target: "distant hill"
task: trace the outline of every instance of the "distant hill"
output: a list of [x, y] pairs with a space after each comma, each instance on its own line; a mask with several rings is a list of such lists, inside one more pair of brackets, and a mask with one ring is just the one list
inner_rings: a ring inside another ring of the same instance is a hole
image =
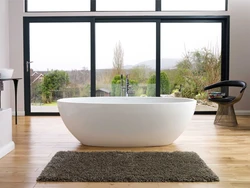
[[[162, 70], [169, 69], [175, 69], [177, 64], [180, 60], [181, 59], [167, 58], [163, 58], [161, 61], [161, 68]], [[139, 63], [135, 65], [128, 65], [124, 66], [124, 69], [130, 69], [137, 66], [141, 66], [143, 65], [149, 67], [147, 68], [155, 69], [156, 67], [156, 60], [146, 60], [148, 61], [144, 61]]]

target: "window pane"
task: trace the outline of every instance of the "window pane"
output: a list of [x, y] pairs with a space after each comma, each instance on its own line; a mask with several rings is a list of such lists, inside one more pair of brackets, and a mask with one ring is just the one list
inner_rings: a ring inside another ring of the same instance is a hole
[[69, 97], [86, 97], [90, 96], [90, 23], [30, 23], [30, 60], [34, 62], [30, 64], [30, 80], [31, 112], [58, 112], [57, 105], [57, 99]]
[[[97, 23], [96, 26], [96, 96], [126, 96], [126, 90], [128, 87], [128, 96], [155, 96], [155, 74], [156, 60], [155, 62], [156, 52], [156, 28], [155, 23]], [[128, 75], [129, 86], [126, 87], [126, 75]], [[152, 81], [149, 83], [149, 78]]]
[[217, 111], [217, 106], [213, 103], [208, 103], [207, 98], [207, 93], [202, 90], [206, 86], [221, 80], [221, 23], [162, 23], [161, 26], [161, 95], [163, 96], [184, 97], [196, 99], [198, 103], [196, 111]]
[[155, 0], [96, 0], [96, 10], [99, 11], [155, 11]]
[[162, 0], [162, 8], [163, 12], [165, 10], [169, 11], [170, 10], [182, 10], [184, 11], [189, 10], [200, 11], [219, 10], [223, 10], [225, 11], [226, 4], [226, 0]]
[[27, 12], [28, 11], [90, 11], [90, 0], [28, 0]]

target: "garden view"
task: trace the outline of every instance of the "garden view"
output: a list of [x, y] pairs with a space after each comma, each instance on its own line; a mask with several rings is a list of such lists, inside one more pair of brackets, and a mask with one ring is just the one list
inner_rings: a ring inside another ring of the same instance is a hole
[[[203, 91], [204, 86], [220, 81], [221, 61], [220, 55], [213, 50], [204, 47], [204, 48], [185, 53], [181, 59], [177, 61], [173, 69], [161, 69], [161, 79], [160, 86], [161, 96], [186, 97], [198, 100], [198, 104], [209, 105], [213, 105], [207, 103], [207, 92]], [[129, 68], [124, 66], [124, 50], [120, 41], [119, 40], [114, 48], [113, 59], [113, 65], [112, 69], [96, 69], [96, 96], [125, 96], [125, 91], [126, 75], [128, 75], [129, 81], [129, 96], [141, 96], [139, 97], [155, 96], [155, 86], [156, 80], [155, 69], [144, 64], [140, 64]], [[36, 71], [31, 71], [31, 101], [33, 106], [39, 105], [46, 106], [55, 106], [58, 99], [68, 97], [86, 97], [90, 96], [90, 71], [86, 69], [81, 70], [74, 70], [68, 71], [62, 70]]]

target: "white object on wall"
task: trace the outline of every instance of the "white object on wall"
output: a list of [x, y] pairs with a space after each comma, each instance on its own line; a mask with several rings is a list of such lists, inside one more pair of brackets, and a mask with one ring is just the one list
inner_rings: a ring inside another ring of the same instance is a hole
[[12, 115], [11, 108], [6, 109], [0, 110], [0, 158], [1, 158], [10, 152], [15, 148], [15, 144], [12, 140]]
[[11, 78], [13, 74], [14, 70], [15, 69], [11, 69], [3, 68], [4, 69], [0, 69], [0, 78]]

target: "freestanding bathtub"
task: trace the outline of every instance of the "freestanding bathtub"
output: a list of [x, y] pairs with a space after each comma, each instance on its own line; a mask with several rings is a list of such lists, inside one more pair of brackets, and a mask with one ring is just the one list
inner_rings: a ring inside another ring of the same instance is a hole
[[64, 98], [58, 100], [58, 106], [61, 117], [69, 131], [84, 145], [114, 147], [129, 147], [152, 146], [160, 146], [170, 144], [180, 136], [191, 119], [194, 113], [196, 105], [196, 100], [184, 98], [162, 97], [83, 97], [78, 98]]

